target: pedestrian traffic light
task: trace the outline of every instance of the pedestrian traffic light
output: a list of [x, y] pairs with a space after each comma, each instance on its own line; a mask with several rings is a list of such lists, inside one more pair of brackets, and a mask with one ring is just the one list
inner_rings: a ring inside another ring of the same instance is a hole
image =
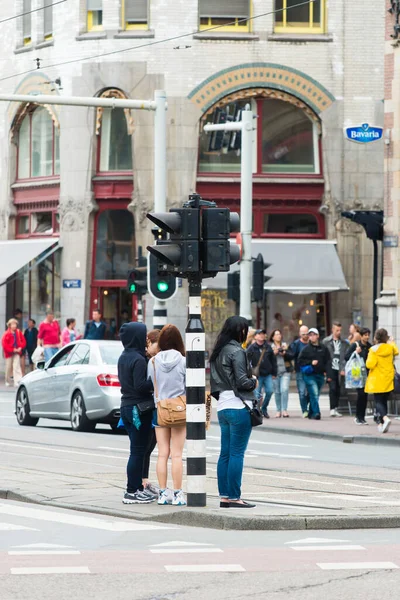
[[146, 215], [161, 230], [169, 234], [170, 238], [165, 241], [152, 246], [147, 247], [148, 251], [157, 259], [157, 269], [159, 273], [163, 272], [179, 274], [183, 276], [188, 273], [199, 272], [200, 268], [199, 249], [199, 227], [200, 213], [199, 209], [185, 208], [180, 209], [172, 209], [167, 213], [150, 213]]
[[232, 273], [228, 273], [228, 299], [233, 301], [239, 304], [240, 300], [240, 271], [236, 271]]
[[146, 266], [133, 269], [129, 271], [127, 281], [127, 288], [130, 293], [138, 295], [140, 297], [147, 293], [147, 266]]
[[216, 273], [229, 271], [230, 265], [236, 262], [240, 259], [240, 249], [238, 245], [230, 242], [230, 234], [240, 232], [240, 219], [238, 213], [232, 212], [227, 208], [207, 208], [202, 211], [202, 232], [201, 257], [203, 276], [212, 276]]
[[349, 219], [358, 224], [363, 226], [369, 239], [377, 241], [383, 241], [383, 211], [356, 211], [352, 210], [350, 211], [342, 211], [341, 216]]
[[272, 265], [268, 263], [265, 263], [262, 254], [258, 254], [258, 255], [252, 262], [253, 271], [252, 280], [252, 288], [253, 292], [252, 296], [254, 302], [262, 302], [264, 297], [264, 284], [272, 278], [264, 275], [264, 271]]
[[176, 279], [174, 275], [166, 272], [158, 274], [158, 260], [156, 256], [149, 253], [148, 258], [148, 288], [150, 295], [156, 299], [164, 301], [170, 299], [177, 291]]

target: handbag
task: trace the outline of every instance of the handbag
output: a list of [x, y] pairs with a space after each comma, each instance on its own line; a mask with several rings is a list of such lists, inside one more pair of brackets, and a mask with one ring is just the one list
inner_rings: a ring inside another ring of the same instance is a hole
[[252, 368], [252, 374], [258, 378], [259, 378], [260, 374], [260, 367], [261, 363], [266, 351], [266, 348], [264, 348], [261, 353], [259, 360], [256, 366], [257, 367]]
[[345, 385], [346, 389], [360, 389], [364, 388], [365, 384], [364, 376], [365, 374], [365, 368], [363, 372], [363, 368], [365, 366], [363, 358], [355, 351], [354, 351], [345, 366]]
[[182, 426], [186, 424], [186, 395], [182, 395], [177, 397], [164, 399], [162, 400], [158, 399], [158, 393], [156, 375], [155, 361], [153, 357], [152, 361], [154, 372], [154, 393], [157, 400], [157, 425], [163, 427], [171, 427]]
[[155, 406], [154, 399], [150, 399], [140, 402], [136, 405], [139, 413], [141, 415], [154, 410]]
[[242, 401], [245, 407], [248, 411], [250, 414], [250, 419], [252, 428], [263, 424], [263, 416], [261, 411], [257, 404], [257, 401], [253, 402], [253, 406], [251, 409], [246, 402], [242, 399], [244, 398], [240, 398]]

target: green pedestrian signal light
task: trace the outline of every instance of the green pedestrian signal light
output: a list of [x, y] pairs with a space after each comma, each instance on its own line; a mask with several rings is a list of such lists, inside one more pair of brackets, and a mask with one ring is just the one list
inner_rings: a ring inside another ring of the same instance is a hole
[[132, 283], [129, 288], [130, 293], [134, 294], [136, 291], [136, 284]]
[[163, 293], [167, 292], [169, 288], [169, 284], [167, 282], [163, 281], [159, 281], [157, 284], [157, 289], [162, 293]]

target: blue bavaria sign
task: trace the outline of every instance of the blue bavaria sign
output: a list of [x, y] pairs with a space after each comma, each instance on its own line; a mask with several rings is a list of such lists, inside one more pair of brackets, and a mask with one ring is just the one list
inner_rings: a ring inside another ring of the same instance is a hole
[[370, 126], [369, 124], [365, 123], [360, 126], [345, 128], [345, 135], [348, 140], [359, 143], [368, 143], [377, 141], [382, 139], [383, 132], [383, 128]]
[[76, 289], [81, 288], [81, 280], [79, 279], [65, 279], [67, 280], [63, 280], [63, 288], [72, 289]]

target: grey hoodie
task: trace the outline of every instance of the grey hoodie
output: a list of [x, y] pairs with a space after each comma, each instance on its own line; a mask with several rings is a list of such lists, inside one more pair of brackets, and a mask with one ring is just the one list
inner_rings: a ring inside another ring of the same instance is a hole
[[[168, 350], [159, 352], [148, 364], [148, 377], [154, 382], [154, 365], [156, 370], [156, 377], [158, 397], [154, 397], [155, 401], [176, 397], [185, 394], [186, 359], [176, 350]], [[152, 363], [154, 359], [155, 364]]]

